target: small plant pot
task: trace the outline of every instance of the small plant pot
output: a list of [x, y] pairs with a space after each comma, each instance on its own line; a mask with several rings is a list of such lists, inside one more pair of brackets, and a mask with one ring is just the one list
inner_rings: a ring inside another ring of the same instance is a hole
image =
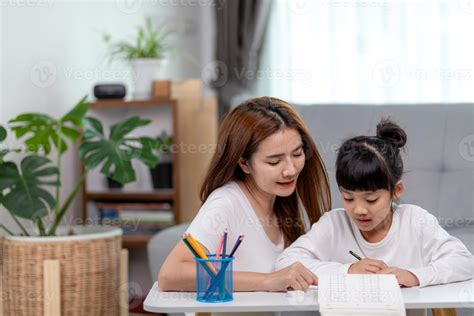
[[153, 188], [158, 189], [166, 189], [171, 188], [173, 187], [172, 178], [172, 162], [161, 162], [155, 167], [150, 169], [153, 187]]
[[110, 177], [107, 177], [107, 184], [108, 188], [113, 189], [121, 189], [123, 188], [123, 184], [114, 180]]
[[132, 74], [132, 78], [134, 85], [134, 90], [133, 97], [136, 99], [147, 99], [152, 97], [153, 81], [159, 78], [159, 72], [161, 67], [162, 61], [161, 59], [145, 58], [139, 58], [131, 60]]

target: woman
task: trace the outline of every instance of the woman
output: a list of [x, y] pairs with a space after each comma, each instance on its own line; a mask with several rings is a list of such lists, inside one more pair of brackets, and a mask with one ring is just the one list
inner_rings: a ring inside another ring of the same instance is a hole
[[[316, 276], [299, 262], [279, 271], [274, 271], [274, 262], [283, 250], [299, 237], [331, 207], [330, 192], [326, 170], [315, 145], [301, 119], [288, 103], [275, 98], [263, 97], [248, 100], [237, 107], [226, 116], [220, 128], [217, 147], [201, 190], [201, 198], [204, 203], [188, 229], [208, 253], [215, 253], [220, 236], [226, 228], [228, 232], [228, 243], [231, 247], [240, 234], [246, 235], [234, 258], [234, 291], [284, 291], [288, 288], [304, 291], [308, 286], [317, 282]], [[160, 289], [166, 291], [195, 291], [196, 268], [192, 253], [180, 241], [165, 261], [159, 274]]]

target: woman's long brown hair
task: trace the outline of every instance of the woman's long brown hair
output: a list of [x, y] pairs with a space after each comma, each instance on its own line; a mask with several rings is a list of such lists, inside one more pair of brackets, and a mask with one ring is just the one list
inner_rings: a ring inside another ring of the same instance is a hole
[[239, 165], [239, 161], [242, 157], [248, 161], [262, 141], [271, 135], [285, 128], [296, 129], [300, 134], [303, 142], [306, 158], [305, 165], [298, 178], [295, 192], [287, 197], [275, 197], [274, 211], [285, 239], [285, 246], [289, 245], [305, 232], [299, 200], [305, 209], [311, 224], [317, 221], [323, 213], [331, 209], [331, 199], [328, 176], [323, 162], [315, 144], [301, 118], [289, 104], [277, 98], [261, 97], [245, 101], [229, 113], [224, 119], [220, 127], [217, 148], [200, 191], [200, 199], [204, 202], [214, 190], [233, 180], [241, 181], [245, 183], [246, 177]]

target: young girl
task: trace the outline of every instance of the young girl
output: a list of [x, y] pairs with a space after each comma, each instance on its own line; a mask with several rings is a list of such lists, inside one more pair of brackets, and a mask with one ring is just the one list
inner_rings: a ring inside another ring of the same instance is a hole
[[[201, 190], [201, 198], [204, 203], [188, 229], [207, 252], [214, 253], [218, 247], [219, 239], [224, 230], [228, 230], [228, 248], [232, 247], [240, 234], [246, 235], [233, 261], [234, 291], [285, 291], [288, 287], [303, 290], [316, 282], [316, 276], [298, 262], [279, 271], [274, 271], [274, 262], [284, 249], [306, 231], [310, 224], [316, 222], [324, 212], [330, 209], [330, 195], [326, 170], [315, 145], [301, 119], [286, 102], [273, 98], [263, 97], [246, 101], [228, 114], [221, 124], [216, 152], [212, 160]], [[163, 264], [159, 274], [160, 290], [189, 291], [195, 290], [196, 270], [192, 253], [180, 241]]]
[[[461, 241], [449, 235], [438, 223], [437, 219], [427, 211], [416, 205], [404, 204], [398, 205], [393, 202], [400, 198], [404, 188], [402, 180], [403, 166], [400, 150], [405, 145], [407, 138], [405, 131], [390, 120], [382, 120], [377, 126], [377, 136], [359, 136], [346, 140], [339, 150], [336, 162], [336, 179], [342, 196], [344, 209], [335, 209], [325, 214], [318, 222], [314, 224], [309, 232], [299, 238], [277, 259], [276, 268], [280, 269], [299, 261], [317, 275], [332, 272], [364, 274], [394, 274], [400, 285], [407, 287], [440, 284], [470, 279], [473, 275], [473, 257]], [[363, 259], [358, 260], [348, 252], [353, 252]]]

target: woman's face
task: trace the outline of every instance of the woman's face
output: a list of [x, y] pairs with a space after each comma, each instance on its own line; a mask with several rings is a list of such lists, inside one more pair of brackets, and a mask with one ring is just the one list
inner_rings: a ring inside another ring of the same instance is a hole
[[285, 197], [291, 195], [295, 189], [298, 176], [305, 164], [305, 155], [301, 136], [297, 130], [286, 128], [268, 137], [260, 143], [256, 151], [252, 156], [249, 161], [241, 161], [240, 165], [244, 172], [251, 175], [259, 189], [268, 194]]

